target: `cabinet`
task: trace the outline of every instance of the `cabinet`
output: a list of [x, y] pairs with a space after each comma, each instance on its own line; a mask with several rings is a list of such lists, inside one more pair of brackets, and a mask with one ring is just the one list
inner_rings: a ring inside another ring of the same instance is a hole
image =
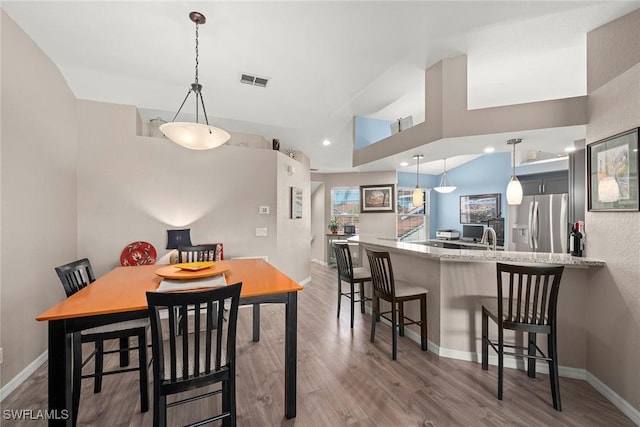
[[569, 191], [569, 176], [568, 171], [561, 171], [557, 172], [553, 172], [518, 176], [523, 189], [523, 195], [557, 194], [568, 193]]
[[[331, 244], [336, 241], [342, 241], [346, 242], [349, 237], [354, 237], [350, 234], [333, 233], [329, 234], [326, 234], [326, 262], [329, 267], [336, 267], [335, 253]], [[360, 256], [359, 244], [355, 243], [350, 243], [349, 247], [352, 259], [353, 266], [355, 267], [360, 265]]]

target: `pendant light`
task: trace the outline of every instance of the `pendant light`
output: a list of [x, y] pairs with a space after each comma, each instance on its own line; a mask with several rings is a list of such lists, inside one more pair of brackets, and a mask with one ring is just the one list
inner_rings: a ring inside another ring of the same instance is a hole
[[446, 164], [446, 157], [444, 160], [444, 172], [441, 178], [440, 182], [438, 186], [434, 188], [434, 190], [440, 193], [448, 193], [453, 192], [456, 188], [451, 182], [447, 175]]
[[[195, 39], [195, 80], [171, 122], [161, 125], [159, 129], [165, 136], [181, 146], [191, 149], [198, 150], [204, 150], [217, 147], [227, 142], [230, 138], [230, 134], [224, 130], [209, 125], [203, 98], [201, 92], [203, 86], [199, 84], [198, 77], [198, 67], [199, 63], [198, 58], [198, 30], [200, 25], [206, 23], [206, 17], [198, 12], [191, 12], [189, 15], [190, 19], [196, 24]], [[191, 122], [176, 122], [175, 120], [192, 92], [195, 94], [195, 123]], [[198, 123], [200, 105], [201, 105], [206, 124], [202, 124]]]
[[523, 140], [519, 138], [514, 139], [510, 139], [506, 143], [513, 146], [513, 157], [512, 161], [513, 167], [513, 173], [510, 181], [507, 187], [506, 191], [507, 203], [510, 205], [517, 205], [521, 204], [523, 196], [523, 191], [522, 186], [517, 177], [515, 171], [515, 145]]
[[420, 159], [424, 157], [423, 155], [414, 155], [413, 158], [417, 160], [416, 186], [413, 192], [412, 202], [414, 207], [421, 207], [424, 203], [424, 195], [423, 191], [419, 188], [419, 163]]

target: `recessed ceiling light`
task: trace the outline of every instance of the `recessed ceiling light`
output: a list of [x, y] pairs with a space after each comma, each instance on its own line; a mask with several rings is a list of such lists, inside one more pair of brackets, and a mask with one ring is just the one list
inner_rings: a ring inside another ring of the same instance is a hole
[[408, 166], [408, 162], [404, 161], [405, 162], [401, 162], [400, 165], [401, 167], [405, 167]]
[[485, 153], [491, 153], [495, 151], [495, 148], [491, 147], [486, 147], [484, 150]]
[[575, 150], [575, 146], [569, 146], [564, 149], [564, 151], [568, 153], [570, 152], [574, 152]]
[[322, 144], [325, 146], [327, 146], [331, 145], [331, 141], [327, 139], [323, 140]]

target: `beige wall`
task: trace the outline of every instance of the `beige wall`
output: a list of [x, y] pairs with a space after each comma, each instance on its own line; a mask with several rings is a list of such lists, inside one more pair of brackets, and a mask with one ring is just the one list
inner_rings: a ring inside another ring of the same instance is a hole
[[1, 344], [4, 352], [0, 384], [4, 385], [41, 354], [46, 349], [47, 325], [35, 321], [36, 316], [65, 296], [62, 287], [58, 282], [53, 267], [73, 259], [76, 255], [76, 183], [76, 114], [75, 99], [59, 70], [2, 10], [1, 15], [2, 70], [1, 79], [2, 96], [1, 173], [1, 231], [1, 301], [0, 312]]
[[[640, 305], [640, 259], [638, 255], [640, 238], [640, 212], [586, 212], [587, 256], [603, 259], [607, 262], [606, 268], [600, 269], [590, 277], [588, 297], [588, 330], [587, 369], [635, 408], [640, 411]], [[589, 83], [589, 123], [587, 127], [587, 144], [629, 129], [640, 126], [640, 30], [640, 9], [589, 33], [587, 40]]]
[[324, 183], [316, 183], [318, 188], [312, 193], [311, 206], [312, 215], [311, 231], [312, 235], [311, 254], [311, 260], [315, 262], [325, 262], [324, 242], [324, 237], [327, 231], [328, 224], [324, 221], [325, 215], [325, 187]]
[[[225, 145], [214, 150], [197, 151], [187, 150], [166, 139], [135, 136], [136, 112], [134, 107], [78, 100], [79, 109], [78, 210], [78, 255], [90, 257], [98, 276], [119, 264], [120, 251], [131, 241], [144, 240], [154, 245], [160, 258], [166, 254], [166, 230], [172, 228], [190, 228], [193, 244], [223, 242], [225, 259], [236, 256], [269, 256], [269, 261], [296, 280], [301, 281], [309, 277], [309, 244], [310, 206], [308, 165], [296, 161], [277, 151]], [[289, 189], [293, 186], [302, 188], [304, 196], [303, 219], [289, 219]], [[267, 236], [258, 238], [255, 234], [256, 227], [267, 228]], [[270, 212], [267, 216], [259, 213], [259, 206], [269, 206]], [[294, 166], [297, 171], [289, 176], [288, 165]]]

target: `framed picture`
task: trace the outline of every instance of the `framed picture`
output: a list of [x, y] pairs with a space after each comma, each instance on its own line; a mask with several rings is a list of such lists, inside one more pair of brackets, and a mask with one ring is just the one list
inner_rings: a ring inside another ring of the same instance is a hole
[[460, 223], [465, 224], [487, 224], [487, 220], [499, 217], [501, 213], [501, 198], [499, 193], [493, 194], [467, 195], [460, 196]]
[[391, 185], [368, 185], [360, 186], [360, 213], [379, 212], [395, 212], [394, 185], [390, 184]]
[[290, 187], [290, 219], [302, 219], [303, 198], [303, 194], [302, 189], [294, 187]]
[[638, 151], [639, 127], [591, 144], [587, 146], [588, 207], [588, 211], [640, 211], [639, 198], [639, 173]]

